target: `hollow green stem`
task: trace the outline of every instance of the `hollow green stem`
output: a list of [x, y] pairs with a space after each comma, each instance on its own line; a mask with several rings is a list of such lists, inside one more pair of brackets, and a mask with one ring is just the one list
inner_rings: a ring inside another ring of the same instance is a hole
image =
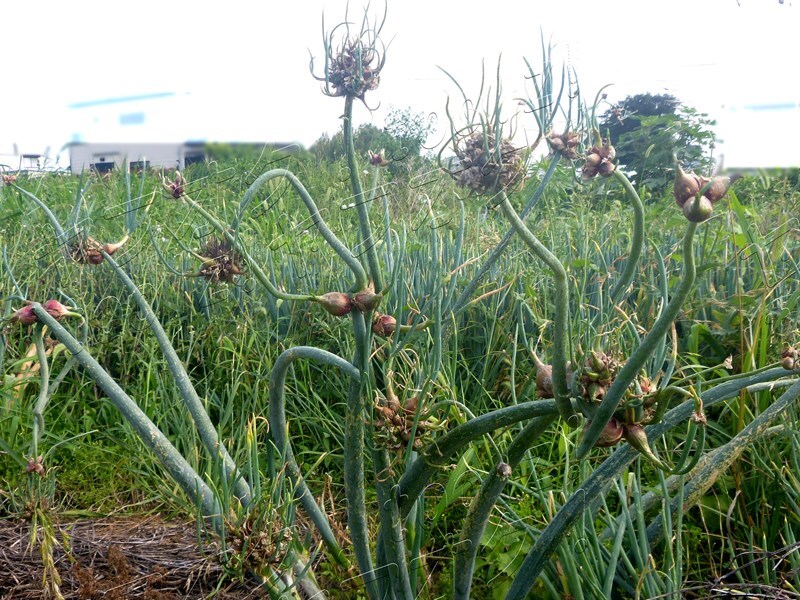
[[403, 528], [403, 520], [400, 515], [397, 499], [394, 494], [395, 490], [394, 479], [390, 472], [391, 466], [387, 452], [377, 447], [373, 452], [373, 460], [375, 464], [378, 507], [382, 533], [379, 537], [383, 552], [379, 557], [378, 568], [388, 570], [392, 592], [396, 600], [413, 600], [415, 596], [412, 590], [406, 554], [405, 534]]
[[[515, 229], [512, 227], [492, 251], [473, 278], [464, 288], [452, 306], [453, 313], [457, 314], [468, 305], [481, 280], [496, 263], [515, 235]], [[519, 216], [523, 222], [538, 202], [553, 175], [562, 155], [556, 153], [553, 158], [547, 170], [541, 181], [531, 194]]]
[[[757, 441], [761, 440], [772, 423], [800, 398], [800, 380], [787, 390], [773, 403], [727, 443], [703, 456], [696, 468], [691, 472], [691, 477], [684, 487], [680, 503], [678, 498], [672, 500], [671, 512], [683, 512], [699, 501], [722, 474], [726, 472], [737, 458]], [[664, 529], [663, 516], [658, 516], [647, 528], [647, 540], [650, 547], [662, 537]]]
[[12, 184], [14, 188], [34, 202], [45, 214], [51, 225], [56, 235], [58, 243], [62, 246], [65, 246], [68, 241], [68, 237], [60, 223], [50, 209], [37, 197], [33, 194], [15, 184]]
[[690, 223], [685, 234], [683, 244], [683, 257], [684, 269], [682, 279], [675, 293], [657, 319], [649, 332], [625, 363], [594, 413], [590, 424], [586, 427], [576, 453], [578, 459], [584, 458], [594, 446], [606, 425], [616, 410], [623, 395], [655, 350], [670, 326], [677, 317], [680, 309], [687, 298], [693, 286], [696, 274], [693, 244], [697, 223]]
[[44, 345], [44, 326], [38, 323], [33, 333], [38, 363], [39, 363], [40, 387], [38, 398], [34, 406], [33, 411], [32, 435], [30, 453], [30, 457], [35, 460], [38, 455], [38, 445], [45, 426], [43, 414], [50, 395], [49, 391], [50, 375], [49, 365]]
[[242, 199], [235, 219], [231, 228], [236, 231], [243, 215], [261, 187], [271, 180], [278, 178], [286, 179], [294, 189], [306, 207], [313, 223], [323, 238], [347, 265], [351, 270], [355, 278], [354, 290], [362, 290], [366, 285], [366, 274], [361, 264], [346, 245], [333, 233], [327, 225], [310, 194], [297, 177], [289, 171], [284, 169], [273, 169], [258, 177], [248, 189]]
[[427, 485], [432, 476], [442, 467], [451, 463], [454, 456], [465, 451], [470, 443], [488, 433], [531, 418], [556, 415], [559, 411], [554, 400], [537, 400], [522, 403], [493, 411], [479, 416], [453, 429], [432, 442], [405, 472], [398, 483], [399, 488], [398, 495], [402, 517], [405, 518], [416, 500]]
[[361, 242], [364, 248], [371, 277], [376, 290], [383, 290], [383, 281], [376, 246], [376, 242], [373, 236], [369, 216], [369, 207], [371, 203], [366, 199], [361, 182], [358, 164], [356, 160], [353, 139], [352, 115], [354, 98], [348, 95], [345, 100], [345, 108], [343, 116], [343, 133], [346, 156], [351, 185], [354, 195], [354, 200], [359, 220], [359, 227]]
[[226, 475], [233, 483], [234, 493], [243, 506], [249, 505], [251, 498], [250, 486], [238, 469], [227, 450], [220, 440], [216, 430], [195, 389], [183, 364], [177, 354], [160, 322], [149, 304], [133, 281], [111, 256], [104, 251], [103, 256], [127, 289], [144, 317], [155, 337], [182, 398], [190, 413], [204, 446], [212, 457], [219, 456], [222, 460]]
[[499, 207], [518, 235], [533, 253], [548, 266], [552, 273], [555, 285], [553, 328], [553, 345], [552, 368], [554, 396], [561, 416], [572, 428], [578, 425], [578, 417], [569, 399], [569, 388], [567, 380], [567, 357], [569, 296], [567, 275], [564, 267], [555, 255], [546, 248], [525, 224], [511, 204], [506, 194], [501, 191]]
[[139, 407], [91, 355], [88, 350], [76, 339], [38, 303], [33, 303], [33, 308], [39, 320], [49, 327], [53, 334], [67, 349], [103, 391], [114, 405], [131, 425], [144, 444], [151, 450], [189, 497], [198, 501], [204, 516], [209, 517], [216, 532], [222, 535], [224, 526], [222, 509], [212, 490], [192, 468], [180, 453]]
[[369, 336], [363, 314], [354, 311], [351, 315], [355, 342], [355, 354], [352, 365], [359, 371], [359, 380], [351, 380], [348, 396], [345, 423], [344, 452], [344, 470], [345, 490], [348, 506], [348, 524], [356, 558], [368, 594], [371, 600], [375, 600], [379, 598], [376, 576], [370, 551], [369, 525], [366, 513], [366, 505], [364, 483], [364, 462], [365, 444], [364, 440], [365, 388], [367, 384]]
[[274, 363], [270, 376], [269, 397], [269, 417], [270, 429], [276, 448], [284, 456], [288, 472], [295, 486], [295, 495], [319, 531], [322, 538], [336, 562], [345, 567], [349, 566], [349, 562], [340, 548], [323, 510], [319, 506], [304, 480], [294, 457], [292, 446], [289, 440], [285, 412], [285, 387], [286, 379], [290, 366], [298, 359], [312, 360], [336, 367], [357, 383], [360, 379], [358, 370], [346, 360], [323, 349], [305, 346], [297, 346], [285, 350]]
[[489, 473], [470, 506], [454, 556], [454, 600], [469, 600], [477, 552], [492, 510], [504, 489], [510, 473], [517, 467], [525, 453], [539, 436], [557, 418], [555, 414], [539, 417], [528, 423], [512, 442], [508, 449], [506, 462], [497, 464], [494, 470]]
[[625, 291], [632, 281], [637, 269], [643, 248], [644, 242], [644, 208], [640, 197], [631, 183], [621, 170], [615, 169], [613, 176], [621, 183], [629, 198], [632, 206], [634, 215], [632, 239], [628, 258], [624, 272], [610, 294], [612, 303], [616, 303], [620, 299], [620, 295]]
[[[564, 537], [585, 511], [595, 506], [595, 502], [606, 492], [618, 475], [641, 455], [632, 447], [626, 446], [618, 449], [598, 467], [592, 473], [582, 484], [579, 490], [571, 496], [541, 533], [521, 565], [506, 596], [506, 600], [521, 600], [527, 597], [529, 591]], [[781, 379], [788, 373], [784, 370], [776, 368], [758, 374], [750, 378], [738, 379], [714, 387], [701, 395], [703, 405], [707, 408], [737, 395], [742, 389], [754, 384]], [[661, 423], [646, 428], [649, 439], [655, 440], [690, 418], [695, 409], [695, 399], [689, 399], [667, 413]]]

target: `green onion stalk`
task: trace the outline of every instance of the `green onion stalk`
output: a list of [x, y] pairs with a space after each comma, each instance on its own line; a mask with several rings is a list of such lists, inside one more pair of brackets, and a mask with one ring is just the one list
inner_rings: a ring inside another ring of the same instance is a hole
[[[330, 229], [322, 217], [314, 201], [307, 190], [294, 174], [284, 169], [273, 169], [258, 177], [251, 185], [245, 193], [241, 201], [231, 229], [236, 232], [243, 215], [261, 188], [268, 182], [277, 178], [286, 179], [297, 193], [309, 212], [312, 222], [323, 238], [347, 265], [353, 273], [355, 280], [353, 286], [353, 291], [359, 291], [366, 286], [366, 273], [358, 260], [347, 247]], [[215, 226], [220, 233], [226, 235], [230, 242], [234, 241], [232, 233], [221, 230]], [[274, 291], [268, 287], [269, 291], [275, 295]], [[192, 206], [198, 206], [195, 201]]]
[[632, 281], [637, 270], [644, 243], [644, 208], [641, 199], [630, 181], [619, 169], [615, 169], [613, 175], [622, 185], [630, 200], [634, 215], [631, 245], [625, 269], [610, 294], [612, 302], [616, 302], [620, 299], [620, 295], [625, 291]]
[[[768, 428], [794, 404], [800, 396], [800, 381], [797, 381], [772, 404], [728, 442], [705, 455], [692, 472], [690, 479], [679, 496], [682, 500], [674, 499], [670, 508], [671, 512], [683, 512], [699, 501], [722, 474], [726, 472], [745, 450], [751, 447], [765, 436]], [[663, 516], [659, 514], [647, 529], [647, 539], [650, 546], [658, 542], [663, 535], [664, 527]]]
[[50, 329], [58, 341], [63, 344], [76, 360], [94, 380], [133, 428], [142, 441], [155, 455], [188, 497], [197, 501], [204, 517], [209, 518], [215, 531], [222, 536], [224, 532], [224, 517], [221, 506], [212, 490], [194, 470], [169, 440], [152, 422], [133, 400], [91, 355], [87, 349], [38, 303], [32, 303], [33, 309], [40, 321]]
[[[579, 490], [571, 496], [541, 533], [523, 561], [506, 596], [506, 600], [523, 600], [567, 533], [581, 517], [586, 510], [593, 510], [616, 478], [642, 455], [629, 445], [618, 449], [590, 474], [581, 485]], [[738, 378], [715, 386], [701, 395], [702, 405], [707, 408], [736, 396], [745, 388], [765, 382], [779, 381], [787, 376], [787, 371], [779, 367], [767, 370], [748, 377]], [[668, 412], [660, 423], [649, 426], [645, 429], [650, 440], [658, 439], [679, 425], [690, 419], [696, 408], [696, 401], [690, 398]], [[785, 409], [785, 403], [779, 405]]]
[[694, 284], [696, 273], [693, 244], [697, 223], [690, 223], [685, 234], [683, 244], [683, 259], [684, 267], [682, 279], [673, 296], [641, 343], [627, 360], [609, 388], [600, 404], [591, 416], [591, 420], [584, 431], [576, 453], [579, 459], [585, 457], [593, 447], [616, 410], [626, 390], [655, 351], [669, 328], [677, 317], [681, 307], [687, 298]]
[[397, 494], [400, 503], [401, 515], [405, 518], [416, 500], [424, 490], [433, 475], [440, 469], [452, 463], [454, 457], [463, 453], [472, 442], [489, 433], [533, 418], [551, 416], [559, 413], [556, 401], [543, 399], [525, 402], [499, 409], [476, 417], [456, 427], [443, 435], [415, 460], [399, 480]]
[[505, 192], [499, 191], [499, 207], [516, 232], [532, 252], [550, 268], [554, 279], [555, 289], [553, 327], [553, 356], [552, 360], [554, 396], [561, 416], [570, 426], [575, 427], [578, 423], [578, 416], [570, 401], [570, 393], [567, 378], [567, 359], [569, 295], [567, 275], [564, 266], [552, 252], [546, 248], [525, 224], [511, 204]]
[[218, 434], [205, 409], [183, 365], [155, 313], [136, 285], [110, 255], [102, 250], [103, 257], [112, 268], [128, 290], [151, 329], [161, 349], [174, 380], [198, 430], [201, 440], [212, 457], [219, 456], [222, 460], [226, 476], [233, 481], [234, 493], [244, 507], [250, 504], [252, 492], [248, 483], [238, 469], [227, 450], [220, 440]]
[[471, 504], [463, 525], [462, 531], [454, 557], [454, 600], [469, 600], [477, 552], [492, 510], [499, 498], [513, 470], [517, 467], [527, 451], [538, 437], [545, 431], [556, 418], [555, 413], [535, 418], [528, 423], [513, 440], [508, 449], [505, 462], [499, 462], [486, 478]]
[[[470, 282], [465, 286], [452, 306], [453, 313], [458, 313], [468, 306], [480, 282], [501, 256], [515, 235], [516, 229], [512, 227], [495, 247], [481, 266]], [[539, 184], [535, 187], [519, 215], [520, 219], [524, 221], [540, 199], [554, 173], [561, 158], [561, 154], [555, 154], [551, 160], [547, 170]]]
[[[367, 524], [362, 514], [365, 510], [364, 496], [363, 451], [364, 429], [363, 420], [367, 407], [363, 399], [369, 398], [370, 376], [369, 351], [372, 336], [364, 320], [371, 321], [372, 311], [353, 316], [356, 351], [354, 363], [362, 372], [363, 382], [359, 390], [359, 398], [355, 398], [355, 390], [351, 389], [348, 405], [347, 439], [351, 439], [352, 447], [345, 447], [345, 480], [350, 483], [346, 491], [351, 525], [366, 530]], [[380, 536], [378, 557], [386, 561], [384, 565], [380, 561], [377, 566], [388, 570], [391, 589], [398, 600], [413, 600], [414, 596], [411, 585], [405, 549], [405, 537], [397, 500], [394, 478], [391, 472], [391, 462], [387, 449], [375, 448], [372, 453], [375, 473], [375, 483], [379, 506], [379, 517], [382, 531], [390, 532], [388, 536]], [[364, 250], [373, 289], [381, 293], [385, 287], [369, 215], [369, 209], [375, 197], [379, 182], [379, 165], [375, 165], [369, 198], [364, 192], [354, 150], [352, 119], [354, 96], [346, 95], [343, 119], [343, 134], [345, 151], [359, 224], [359, 237]], [[361, 570], [366, 583], [368, 573], [373, 569], [371, 558], [368, 565], [365, 560], [360, 561]], [[368, 554], [368, 537], [358, 544], [362, 546], [361, 553]], [[385, 583], [379, 582], [381, 589], [368, 590], [371, 594], [385, 593]], [[361, 562], [371, 570], [365, 570]]]
[[343, 118], [343, 133], [348, 169], [357, 212], [359, 219], [359, 227], [361, 242], [365, 250], [370, 275], [375, 288], [378, 292], [383, 289], [383, 285], [376, 245], [369, 219], [369, 208], [370, 204], [365, 196], [359, 175], [359, 168], [356, 160], [353, 139], [352, 114], [354, 97], [349, 95], [345, 98], [345, 108]]
[[295, 497], [299, 499], [305, 510], [319, 531], [323, 540], [336, 561], [343, 566], [348, 566], [349, 562], [338, 545], [324, 512], [319, 506], [303, 478], [294, 456], [288, 434], [288, 427], [285, 414], [285, 386], [287, 374], [294, 361], [301, 359], [312, 360], [336, 367], [355, 382], [359, 381], [359, 371], [346, 360], [323, 349], [305, 346], [297, 346], [285, 350], [275, 362], [270, 374], [269, 397], [269, 417], [270, 429], [276, 448], [284, 458], [290, 478], [295, 487]]
[[[220, 441], [218, 435], [195, 390], [182, 363], [154, 312], [135, 284], [124, 271], [105, 250], [100, 249], [103, 258], [112, 268], [131, 294], [152, 330], [163, 353], [176, 384], [197, 428], [204, 446], [212, 456], [221, 456], [226, 474], [234, 483], [234, 492], [239, 501], [246, 507], [250, 502], [251, 492], [248, 482], [242, 477], [224, 445]], [[23, 193], [44, 211], [60, 244], [66, 244], [66, 234], [56, 218], [46, 205], [34, 195], [20, 188]]]
[[355, 353], [353, 365], [359, 372], [359, 379], [350, 383], [345, 420], [344, 465], [345, 491], [348, 503], [348, 523], [355, 554], [369, 597], [374, 600], [379, 597], [375, 571], [370, 550], [369, 525], [366, 513], [366, 506], [364, 480], [365, 427], [363, 422], [365, 410], [366, 363], [368, 359], [368, 333], [363, 314], [354, 311], [351, 315], [355, 340]]

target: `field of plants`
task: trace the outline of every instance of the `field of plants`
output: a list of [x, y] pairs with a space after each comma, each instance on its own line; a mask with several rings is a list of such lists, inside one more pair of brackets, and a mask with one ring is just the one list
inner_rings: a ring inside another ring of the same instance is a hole
[[599, 129], [597, 101], [581, 97], [550, 61], [548, 49], [528, 74], [534, 88], [523, 115], [540, 134], [527, 148], [511, 140], [496, 81], [469, 99], [454, 80], [455, 99], [446, 109], [451, 136], [437, 157], [354, 151], [353, 115], [378, 87], [385, 56], [379, 25], [366, 19], [360, 27], [342, 24], [324, 35], [325, 58], [313, 67], [329, 100], [343, 104], [341, 159], [275, 150], [163, 172], [30, 176], [6, 173], [0, 186], [0, 295], [4, 319], [0, 349], [0, 580], [1, 598], [423, 598], [800, 598], [800, 437], [795, 402], [800, 395], [800, 180], [797, 173], [711, 176], [677, 152], [667, 168], [674, 185], [653, 192], [617, 167], [615, 147]]

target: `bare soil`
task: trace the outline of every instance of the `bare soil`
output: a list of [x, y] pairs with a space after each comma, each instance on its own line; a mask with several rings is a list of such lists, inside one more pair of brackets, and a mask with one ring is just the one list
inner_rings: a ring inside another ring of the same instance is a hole
[[[94, 600], [99, 599], [133, 599], [160, 600], [222, 598], [234, 600], [265, 597], [263, 593], [250, 584], [227, 581], [223, 568], [215, 559], [216, 546], [212, 543], [200, 545], [195, 522], [168, 522], [156, 516], [61, 521], [55, 526], [58, 543], [52, 554], [55, 568], [61, 580], [58, 587], [64, 599]], [[16, 520], [0, 520], [0, 600], [22, 600], [58, 597], [51, 585], [56, 579], [45, 567], [40, 546], [30, 547], [31, 523]]]

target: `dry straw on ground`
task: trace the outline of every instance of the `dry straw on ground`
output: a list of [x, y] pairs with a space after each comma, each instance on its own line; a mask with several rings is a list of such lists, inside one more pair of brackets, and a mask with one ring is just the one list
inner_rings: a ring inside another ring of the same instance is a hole
[[[57, 537], [64, 531], [69, 542], [69, 549], [57, 548], [54, 553], [55, 563], [62, 580], [60, 590], [65, 599], [91, 600], [96, 599], [129, 599], [168, 600], [188, 598], [196, 599], [209, 597], [237, 599], [264, 597], [262, 593], [253, 590], [253, 586], [226, 582], [223, 569], [215, 559], [215, 547], [211, 545], [203, 547], [198, 542], [195, 524], [191, 522], [168, 522], [156, 516], [143, 517], [88, 519], [61, 522], [57, 527]], [[43, 563], [38, 549], [29, 550], [30, 523], [14, 520], [0, 520], [0, 600], [23, 600], [48, 597], [43, 588]]]

